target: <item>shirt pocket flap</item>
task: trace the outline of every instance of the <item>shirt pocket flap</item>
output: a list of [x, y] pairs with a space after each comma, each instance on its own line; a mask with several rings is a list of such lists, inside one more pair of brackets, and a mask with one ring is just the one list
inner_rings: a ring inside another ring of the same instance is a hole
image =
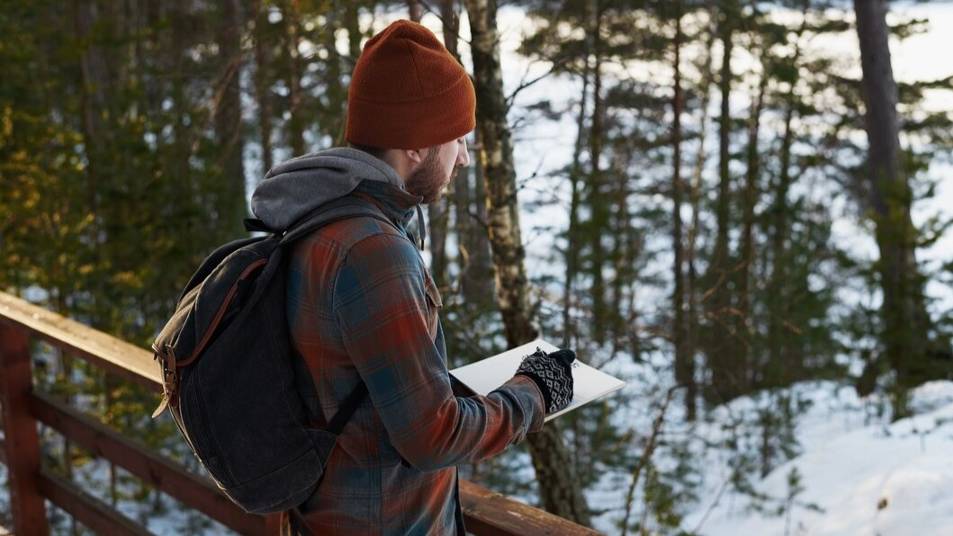
[[437, 308], [443, 308], [442, 299], [439, 291], [435, 283], [429, 273], [425, 276], [425, 290], [428, 300], [431, 304]]

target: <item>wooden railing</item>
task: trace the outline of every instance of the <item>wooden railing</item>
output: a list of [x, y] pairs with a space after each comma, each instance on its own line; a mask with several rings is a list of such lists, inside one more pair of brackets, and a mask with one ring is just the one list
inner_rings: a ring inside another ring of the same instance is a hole
[[[43, 340], [59, 350], [86, 360], [117, 376], [144, 386], [157, 394], [161, 392], [160, 376], [151, 354], [138, 347], [31, 304], [8, 294], [0, 293], [0, 390], [5, 438], [0, 448], [0, 461], [7, 466], [14, 533], [26, 535], [49, 533], [44, 501], [48, 500], [97, 533], [111, 535], [135, 535], [150, 534], [146, 529], [84, 491], [72, 482], [43, 468], [37, 422], [41, 422], [88, 451], [121, 467], [150, 485], [241, 534], [279, 535], [280, 515], [258, 516], [245, 513], [220, 493], [211, 481], [188, 471], [181, 465], [152, 451], [140, 442], [126, 437], [99, 421], [33, 388], [30, 345], [33, 340]], [[501, 495], [468, 481], [460, 481], [460, 493], [468, 531], [477, 535], [596, 534], [592, 530]]]

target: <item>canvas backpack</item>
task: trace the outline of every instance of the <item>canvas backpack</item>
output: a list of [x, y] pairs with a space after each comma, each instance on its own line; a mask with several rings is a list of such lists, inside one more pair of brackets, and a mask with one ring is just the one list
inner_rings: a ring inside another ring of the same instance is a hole
[[178, 428], [198, 459], [226, 495], [247, 512], [261, 514], [289, 510], [294, 511], [316, 490], [339, 433], [368, 392], [362, 382], [342, 401], [338, 413], [324, 426], [314, 426], [311, 416], [319, 411], [312, 376], [293, 346], [286, 316], [286, 283], [289, 246], [302, 237], [334, 221], [366, 215], [394, 226], [373, 203], [350, 196], [326, 203], [285, 230], [268, 229], [259, 220], [246, 220], [246, 228], [270, 234], [233, 241], [218, 248], [204, 260], [180, 295], [174, 313], [154, 341], [153, 348], [163, 373], [163, 398], [153, 417], [169, 409]]

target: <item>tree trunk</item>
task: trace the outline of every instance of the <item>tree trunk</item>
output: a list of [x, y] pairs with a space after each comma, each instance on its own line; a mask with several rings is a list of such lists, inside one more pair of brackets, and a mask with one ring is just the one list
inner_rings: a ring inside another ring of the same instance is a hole
[[348, 61], [352, 70], [361, 52], [361, 45], [362, 35], [360, 27], [360, 5], [356, 2], [345, 2], [344, 16], [345, 26], [347, 30], [348, 38], [348, 48], [349, 54]]
[[638, 274], [636, 262], [643, 238], [640, 229], [633, 224], [629, 203], [630, 176], [633, 154], [620, 151], [615, 153], [614, 174], [615, 181], [614, 202], [615, 216], [613, 226], [613, 250], [611, 254], [614, 274], [612, 286], [610, 317], [611, 321], [612, 349], [609, 360], [614, 359], [635, 327], [637, 314], [634, 308], [635, 300], [633, 296]]
[[[105, 50], [98, 43], [94, 33], [100, 20], [97, 14], [97, 7], [94, 2], [75, 1], [73, 5], [75, 14], [74, 25], [78, 43], [87, 43], [80, 56], [79, 82], [82, 111], [81, 122], [84, 152], [86, 157], [86, 172], [89, 209], [98, 219], [102, 218], [99, 209], [99, 192], [104, 186], [103, 181], [110, 176], [108, 147], [114, 144], [113, 130], [104, 122], [116, 116], [111, 106], [114, 101], [108, 92], [111, 87]], [[95, 244], [101, 240], [97, 231], [92, 231], [91, 238]]]
[[270, 42], [267, 38], [268, 16], [268, 9], [262, 5], [262, 0], [256, 0], [253, 5], [255, 20], [254, 44], [255, 48], [255, 90], [258, 107], [258, 120], [261, 150], [262, 166], [261, 179], [273, 167], [272, 131], [272, 121], [270, 57]]
[[[458, 252], [466, 247], [464, 243], [466, 239], [470, 222], [469, 212], [470, 208], [470, 192], [469, 183], [471, 168], [461, 168], [450, 187], [446, 201], [442, 205], [443, 211], [443, 218], [437, 218], [428, 213], [432, 227], [435, 223], [442, 224], [439, 250], [443, 268], [443, 276], [446, 280], [446, 266], [448, 262], [446, 248], [446, 237], [448, 232], [451, 197], [455, 212], [455, 230], [457, 237]], [[459, 35], [459, 14], [456, 0], [442, 0], [439, 7], [443, 26], [444, 43], [449, 52], [459, 61], [461, 61], [458, 49]], [[465, 254], [459, 254], [458, 259], [461, 287], [463, 287], [464, 275], [466, 268]], [[434, 237], [432, 251], [436, 267], [437, 249], [437, 239]], [[444, 279], [443, 284], [449, 283]]]
[[441, 0], [440, 5], [440, 11], [443, 27], [443, 33], [445, 46], [459, 62], [460, 58], [458, 51], [459, 31], [459, 10], [457, 6], [457, 0]]
[[[487, 215], [484, 174], [482, 166], [478, 165], [461, 170], [453, 186], [458, 249], [458, 260], [463, 298], [467, 307], [475, 311], [496, 307], [491, 295], [486, 292], [486, 281], [495, 281], [495, 271], [491, 259], [490, 246], [485, 226]], [[444, 35], [447, 48], [460, 60], [457, 43], [459, 39], [459, 15], [455, 0], [442, 0], [441, 13], [444, 23]], [[478, 128], [474, 133], [474, 149], [479, 153], [481, 145], [480, 133]]]
[[[471, 43], [478, 105], [477, 117], [482, 143], [480, 162], [485, 172], [487, 187], [486, 198], [488, 231], [497, 277], [496, 291], [508, 345], [512, 347], [533, 340], [539, 334], [532, 322], [528, 292], [529, 288], [524, 265], [525, 252], [522, 246], [516, 192], [516, 181], [511, 137], [506, 118], [506, 105], [503, 90], [495, 0], [466, 0], [471, 26]], [[571, 465], [565, 462], [569, 459], [555, 422], [550, 422], [540, 432], [527, 437], [544, 507], [552, 513], [583, 524], [589, 524], [589, 513]]]
[[480, 162], [485, 174], [486, 184], [487, 227], [494, 263], [497, 268], [497, 293], [508, 342], [512, 345], [521, 344], [536, 337], [538, 332], [531, 319], [531, 306], [529, 300], [529, 286], [524, 265], [525, 252], [522, 245], [516, 194], [516, 181], [512, 150], [511, 135], [505, 114], [505, 109], [496, 25], [496, 8], [494, 0], [468, 0], [467, 4], [470, 14], [476, 90], [478, 99], [477, 120], [482, 140]]
[[419, 0], [408, 0], [406, 1], [408, 8], [408, 15], [410, 20], [419, 23], [421, 20], [424, 12], [423, 7]]
[[863, 76], [862, 84], [865, 107], [865, 123], [869, 146], [867, 178], [880, 257], [877, 265], [883, 297], [881, 309], [882, 328], [881, 342], [886, 358], [896, 375], [893, 397], [894, 419], [908, 415], [907, 390], [928, 378], [929, 317], [924, 304], [922, 279], [915, 259], [916, 233], [910, 217], [912, 193], [900, 161], [901, 155], [897, 109], [897, 87], [892, 71], [886, 19], [887, 5], [886, 0], [854, 0]]
[[603, 265], [605, 261], [605, 251], [603, 243], [603, 232], [608, 226], [607, 200], [603, 191], [605, 180], [601, 164], [604, 136], [605, 104], [602, 87], [602, 40], [600, 36], [602, 27], [602, 9], [600, 0], [594, 0], [595, 6], [592, 16], [592, 45], [595, 61], [593, 68], [593, 111], [589, 142], [590, 164], [588, 203], [591, 213], [588, 232], [592, 249], [590, 270], [592, 277], [592, 285], [591, 289], [593, 314], [592, 322], [593, 336], [596, 343], [601, 344], [605, 341], [607, 330], [607, 307], [605, 297], [605, 283], [603, 271]]
[[[754, 102], [751, 109], [748, 122], [748, 136], [746, 152], [746, 168], [745, 183], [742, 199], [742, 227], [739, 265], [735, 276], [737, 288], [738, 310], [736, 318], [736, 359], [741, 366], [742, 380], [745, 386], [752, 385], [753, 377], [759, 368], [754, 365], [751, 344], [752, 323], [751, 310], [750, 284], [752, 269], [755, 263], [754, 240], [755, 211], [758, 195], [758, 182], [760, 178], [760, 155], [758, 148], [762, 110], [769, 75], [767, 71], [766, 58], [762, 57], [762, 72]], [[761, 51], [765, 56], [768, 51]]]
[[[496, 307], [493, 295], [486, 291], [487, 282], [496, 280], [495, 269], [492, 263], [489, 240], [486, 228], [487, 215], [484, 174], [482, 165], [476, 165], [461, 171], [454, 186], [454, 190], [458, 244], [458, 260], [461, 276], [461, 288], [464, 302], [469, 309], [476, 311]], [[481, 142], [481, 137], [479, 128], [474, 132], [475, 142], [474, 147], [478, 156], [475, 160], [479, 161]]]
[[216, 35], [221, 63], [220, 88], [214, 110], [214, 120], [216, 139], [220, 152], [218, 160], [221, 175], [215, 191], [218, 200], [217, 215], [220, 224], [216, 227], [228, 236], [243, 232], [242, 222], [247, 212], [245, 196], [245, 180], [243, 158], [243, 143], [241, 115], [241, 89], [242, 55], [241, 46], [242, 12], [237, 0], [225, 0], [220, 5], [221, 10], [218, 30]]
[[[171, 8], [169, 40], [162, 49], [167, 52], [169, 58], [162, 63], [167, 63], [171, 80], [172, 111], [174, 116], [172, 149], [167, 171], [168, 175], [176, 178], [184, 192], [184, 198], [190, 200], [200, 199], [197, 179], [193, 176], [190, 162], [192, 154], [193, 136], [187, 121], [191, 114], [191, 104], [187, 91], [186, 56], [185, 52], [188, 45], [187, 0], [175, 0]], [[196, 222], [197, 218], [189, 211], [181, 211], [182, 215], [180, 240], [185, 251], [196, 251]]]
[[319, 124], [319, 131], [330, 139], [331, 145], [338, 146], [345, 145], [347, 88], [343, 79], [344, 72], [346, 67], [344, 58], [337, 48], [337, 31], [342, 25], [341, 20], [348, 15], [332, 5], [322, 10], [326, 22], [320, 30], [320, 40], [323, 48], [326, 52], [324, 75], [321, 82], [324, 88], [324, 95], [317, 102], [321, 108], [320, 115], [323, 125]]
[[767, 386], [786, 385], [792, 380], [791, 368], [799, 368], [799, 363], [791, 362], [802, 357], [792, 355], [790, 330], [785, 325], [790, 309], [786, 285], [788, 260], [787, 241], [789, 231], [788, 214], [790, 210], [787, 199], [792, 180], [791, 171], [791, 154], [794, 136], [793, 125], [797, 96], [795, 95], [801, 51], [800, 40], [806, 29], [809, 0], [805, 0], [802, 12], [802, 23], [796, 35], [794, 52], [791, 62], [792, 70], [795, 74], [784, 97], [785, 103], [783, 129], [780, 152], [780, 168], [772, 206], [770, 213], [772, 221], [771, 249], [771, 269], [768, 287], [768, 336], [767, 340], [768, 362], [766, 368], [769, 372], [765, 382]]
[[462, 169], [454, 180], [453, 189], [454, 221], [454, 231], [457, 237], [457, 251], [456, 262], [459, 270], [460, 288], [464, 304], [468, 304], [479, 298], [479, 293], [475, 291], [475, 282], [470, 279], [471, 252], [469, 250], [469, 238], [471, 233], [470, 228], [475, 224], [471, 220], [470, 214], [472, 202], [472, 198], [470, 184], [471, 168]]
[[[786, 104], [780, 154], [780, 170], [772, 209], [773, 231], [771, 243], [772, 257], [772, 265], [768, 299], [769, 320], [768, 331], [768, 365], [766, 370], [771, 371], [774, 378], [766, 377], [768, 386], [787, 384], [788, 361], [791, 357], [788, 330], [785, 326], [788, 317], [787, 266], [788, 259], [787, 244], [789, 230], [788, 215], [790, 208], [787, 201], [788, 194], [792, 180], [791, 173], [791, 154], [793, 142], [793, 122], [795, 107], [793, 89], [794, 83], [785, 98]], [[795, 60], [799, 52], [799, 47], [795, 52]]]
[[730, 107], [730, 97], [732, 78], [731, 62], [734, 19], [737, 15], [736, 0], [728, 0], [720, 4], [718, 30], [723, 52], [719, 84], [721, 95], [721, 114], [719, 120], [719, 185], [715, 211], [717, 229], [715, 242], [706, 278], [706, 307], [707, 325], [705, 341], [708, 364], [711, 370], [712, 383], [709, 393], [709, 401], [716, 403], [726, 402], [738, 394], [741, 381], [738, 368], [733, 361], [732, 327], [733, 321], [728, 317], [731, 313], [729, 240], [731, 200], [730, 147], [731, 126]]
[[[449, 213], [448, 209], [450, 192], [446, 194], [427, 206], [428, 232], [427, 234], [431, 256], [431, 269], [436, 285], [443, 291], [448, 288], [446, 241], [448, 227]], [[465, 173], [461, 170], [461, 174]]]
[[[492, 257], [489, 235], [487, 228], [488, 216], [486, 172], [484, 166], [478, 165], [473, 167], [473, 204], [471, 209], [476, 217], [470, 217], [470, 232], [467, 239], [470, 261], [468, 267], [468, 274], [465, 280], [470, 282], [469, 292], [473, 294], [473, 302], [483, 307], [495, 307], [496, 303], [484, 290], [486, 281], [497, 281], [496, 270]], [[482, 154], [482, 135], [478, 127], [475, 133], [475, 145], [480, 148], [478, 154]]]
[[683, 229], [681, 212], [684, 194], [684, 186], [681, 174], [682, 155], [681, 153], [682, 139], [681, 119], [684, 103], [681, 80], [681, 50], [683, 37], [682, 26], [682, 10], [681, 1], [677, 0], [676, 4], [674, 50], [674, 89], [672, 102], [673, 116], [672, 136], [673, 153], [672, 203], [674, 264], [673, 271], [674, 286], [673, 295], [673, 321], [672, 336], [674, 351], [674, 366], [676, 383], [686, 387], [684, 398], [687, 419], [692, 422], [696, 416], [696, 402], [695, 369], [694, 356], [688, 352], [685, 310], [685, 251], [683, 241]]
[[[449, 221], [449, 209], [452, 192], [448, 191], [446, 196], [442, 196], [434, 202], [428, 205], [428, 236], [430, 240], [429, 246], [431, 255], [431, 270], [437, 285], [443, 291], [448, 288], [446, 241]], [[440, 5], [441, 14], [443, 21], [444, 43], [449, 52], [459, 61], [459, 54], [457, 48], [457, 38], [459, 22], [453, 0], [443, 0]], [[409, 0], [409, 6], [413, 17], [415, 7], [422, 14], [422, 5], [415, 0]], [[454, 181], [447, 190], [452, 190], [459, 181]], [[458, 174], [465, 175], [468, 170], [461, 169]]]
[[[702, 74], [702, 78], [699, 89], [701, 100], [698, 107], [700, 112], [698, 137], [699, 141], [688, 192], [692, 216], [691, 223], [687, 235], [687, 243], [685, 248], [687, 309], [685, 349], [685, 354], [695, 363], [699, 344], [699, 276], [696, 264], [697, 238], [700, 227], [701, 195], [703, 174], [708, 155], [706, 142], [709, 122], [709, 105], [714, 74], [712, 50], [717, 32], [711, 27], [706, 42], [704, 60], [699, 62], [696, 66]], [[697, 402], [698, 386], [694, 381], [687, 390], [687, 396]], [[708, 11], [713, 16], [715, 12]], [[715, 26], [712, 21], [709, 26]]]
[[285, 0], [280, 4], [284, 31], [284, 47], [286, 74], [289, 94], [287, 107], [290, 117], [286, 124], [288, 141], [293, 157], [305, 154], [304, 129], [303, 118], [299, 111], [302, 100], [301, 78], [303, 71], [303, 65], [298, 48], [300, 41], [300, 24], [297, 4], [296, 0]]
[[579, 230], [580, 183], [582, 172], [581, 154], [586, 134], [585, 123], [587, 109], [590, 78], [588, 52], [587, 50], [584, 70], [582, 75], [583, 81], [578, 113], [577, 118], [577, 137], [574, 146], [572, 160], [568, 175], [571, 193], [565, 255], [565, 273], [563, 293], [564, 297], [563, 312], [563, 334], [562, 347], [570, 347], [574, 344], [576, 332], [575, 323], [572, 317], [572, 310], [574, 303], [574, 283], [578, 269], [580, 241]]

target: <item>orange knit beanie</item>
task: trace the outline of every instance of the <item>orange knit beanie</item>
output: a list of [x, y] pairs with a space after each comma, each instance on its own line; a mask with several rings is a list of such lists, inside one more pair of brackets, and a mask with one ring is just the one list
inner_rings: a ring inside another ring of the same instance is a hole
[[421, 149], [444, 143], [465, 135], [475, 128], [475, 93], [473, 85], [465, 70], [430, 30], [420, 24], [405, 20], [398, 20], [373, 37], [366, 43], [353, 71], [348, 94], [347, 119], [345, 137], [350, 143], [385, 149]]

